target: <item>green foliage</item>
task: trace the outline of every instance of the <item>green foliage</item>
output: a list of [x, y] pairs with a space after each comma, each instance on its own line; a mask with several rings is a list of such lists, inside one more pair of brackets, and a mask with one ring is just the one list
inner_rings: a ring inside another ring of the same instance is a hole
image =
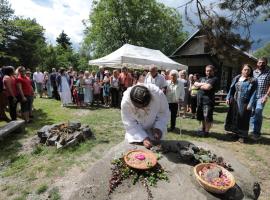
[[259, 49], [255, 52], [254, 51], [254, 56], [258, 58], [262, 57], [266, 57], [268, 58], [268, 62], [270, 62], [270, 42], [268, 42], [265, 46]]
[[44, 70], [51, 71], [52, 68], [56, 68], [73, 66], [75, 69], [79, 68], [84, 69], [87, 65], [86, 58], [83, 56], [75, 52], [72, 48], [72, 44], [67, 34], [63, 30], [56, 39], [57, 45], [53, 46], [46, 43], [44, 35], [44, 28], [37, 23], [35, 19], [26, 19], [14, 16], [14, 12], [9, 4], [7, 0], [0, 0], [0, 66], [5, 65], [11, 65], [15, 66], [22, 65], [33, 70], [38, 66], [42, 71]]
[[13, 63], [18, 65], [22, 65], [28, 68], [34, 69], [36, 67], [41, 63], [43, 59], [43, 55], [46, 48], [46, 44], [44, 34], [44, 30], [42, 26], [37, 23], [34, 19], [29, 19], [17, 18], [12, 21], [13, 26], [16, 28], [16, 31], [13, 33], [14, 39], [10, 41], [8, 50], [8, 54], [13, 56], [17, 58], [19, 61], [18, 63]]
[[57, 44], [63, 48], [66, 49], [70, 48], [71, 49], [72, 42], [71, 44], [70, 39], [66, 33], [65, 34], [63, 30], [58, 37], [56, 39]]
[[37, 194], [41, 194], [47, 191], [48, 187], [48, 185], [47, 184], [43, 184], [39, 186], [36, 192]]
[[34, 19], [24, 19], [19, 17], [13, 16], [14, 12], [6, 0], [1, 0], [0, 3], [0, 65], [23, 65], [29, 68], [34, 68], [40, 64], [43, 58], [43, 53], [46, 46], [43, 27], [38, 24]]
[[89, 17], [89, 22], [90, 22], [85, 31], [85, 36], [83, 46], [86, 51], [91, 52], [94, 57], [100, 57], [112, 52], [126, 43], [137, 45], [160, 50], [166, 54], [169, 54], [185, 40], [187, 35], [183, 30], [182, 20], [180, 14], [174, 9], [166, 7], [163, 3], [158, 3], [154, 0], [101, 0], [99, 1], [94, 1], [92, 11]]
[[59, 191], [60, 190], [56, 187], [55, 187], [49, 191], [49, 198], [52, 200], [60, 200], [61, 198]]
[[122, 157], [120, 158], [114, 159], [112, 162], [113, 168], [112, 166], [113, 172], [113, 174], [119, 176], [120, 180], [123, 180], [128, 178], [132, 178], [133, 185], [134, 184], [136, 184], [139, 180], [144, 181], [142, 180], [147, 180], [147, 184], [149, 184], [151, 186], [156, 186], [157, 182], [160, 180], [170, 181], [169, 180], [167, 174], [167, 172], [158, 164], [154, 167], [147, 170], [138, 170], [131, 168], [125, 164], [125, 162], [123, 158]]
[[27, 155], [22, 155], [15, 157], [12, 159], [11, 158], [11, 163], [9, 168], [2, 174], [3, 176], [4, 177], [11, 176], [16, 174], [24, 170], [28, 164], [29, 162], [29, 156]]
[[12, 18], [14, 11], [11, 7], [8, 1], [6, 0], [0, 0], [0, 65], [4, 62], [8, 61], [9, 60], [15, 61], [17, 59], [12, 56], [8, 55], [7, 55], [6, 51], [8, 43], [10, 39], [9, 35], [11, 35], [14, 28], [11, 23]]

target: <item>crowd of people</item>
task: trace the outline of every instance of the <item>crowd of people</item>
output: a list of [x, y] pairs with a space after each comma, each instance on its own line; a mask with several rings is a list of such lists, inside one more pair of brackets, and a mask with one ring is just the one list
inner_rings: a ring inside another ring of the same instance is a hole
[[[215, 92], [219, 81], [215, 75], [215, 67], [209, 64], [205, 68], [205, 77], [199, 78], [198, 74], [190, 75], [188, 79], [185, 71], [178, 72], [174, 70], [159, 74], [156, 74], [156, 68], [150, 68], [149, 72], [146, 76], [143, 84], [138, 84], [128, 89], [124, 96], [121, 105], [121, 114], [123, 123], [126, 131], [125, 138], [130, 143], [142, 144], [147, 148], [151, 148], [154, 144], [159, 142], [167, 131], [167, 125], [170, 114], [170, 131], [175, 129], [177, 113], [180, 106], [184, 107], [184, 115], [189, 104], [189, 101], [191, 105], [192, 117], [196, 117], [201, 124], [199, 131], [197, 132], [198, 136], [208, 136], [213, 123], [213, 115], [215, 103]], [[254, 71], [250, 65], [244, 64], [241, 69], [241, 73], [234, 78], [231, 84], [228, 94], [226, 98], [226, 102], [229, 106], [229, 110], [226, 117], [225, 130], [234, 133], [240, 143], [244, 143], [248, 136], [248, 132], [250, 131], [252, 139], [256, 141], [260, 139], [261, 135], [262, 119], [262, 113], [266, 102], [270, 94], [270, 70], [267, 66], [267, 58], [260, 58]]]
[[[196, 119], [201, 122], [201, 127], [197, 134], [200, 136], [207, 136], [213, 123], [213, 114], [215, 103], [215, 92], [217, 88], [218, 79], [215, 75], [215, 68], [211, 65], [207, 65], [205, 69], [205, 77], [200, 77], [199, 74], [189, 74], [184, 70], [179, 71], [173, 70], [158, 71], [157, 67], [153, 65], [148, 68], [150, 69], [139, 72], [124, 67], [110, 71], [101, 66], [98, 71], [76, 71], [71, 67], [67, 69], [62, 68], [57, 71], [54, 67], [50, 72], [41, 72], [38, 68], [32, 75], [30, 70], [20, 66], [16, 70], [10, 66], [2, 67], [0, 71], [0, 96], [1, 100], [0, 107], [0, 118], [7, 121], [12, 120], [16, 120], [19, 114], [27, 123], [31, 122], [34, 96], [38, 95], [41, 98], [45, 97], [60, 100], [62, 106], [76, 105], [81, 107], [99, 105], [106, 107], [120, 108], [122, 99], [126, 90], [140, 84], [147, 85], [154, 85], [163, 93], [166, 98], [166, 103], [170, 112], [170, 131], [175, 130], [177, 116], [181, 114], [182, 119], [187, 117], [187, 113], [191, 112], [191, 118]], [[242, 66], [241, 73], [234, 78], [228, 93], [226, 102], [229, 106], [229, 110], [226, 118], [225, 130], [237, 133], [240, 142], [244, 142], [248, 135], [248, 131], [253, 132], [252, 136], [255, 140], [260, 138], [262, 122], [262, 112], [266, 101], [270, 93], [270, 72], [267, 66], [267, 58], [260, 58], [254, 71], [247, 63]], [[6, 116], [5, 111], [8, 104], [10, 119]], [[18, 113], [17, 103], [20, 103], [20, 112]], [[145, 90], [142, 88], [136, 92]]]

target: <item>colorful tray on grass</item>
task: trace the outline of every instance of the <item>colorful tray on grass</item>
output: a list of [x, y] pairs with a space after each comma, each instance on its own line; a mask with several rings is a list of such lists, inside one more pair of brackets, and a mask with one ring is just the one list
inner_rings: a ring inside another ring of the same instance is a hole
[[137, 150], [132, 150], [127, 152], [124, 157], [124, 160], [125, 162], [128, 166], [136, 169], [145, 170], [149, 169], [153, 167], [157, 164], [157, 158], [155, 154], [153, 152], [145, 150], [135, 149]]

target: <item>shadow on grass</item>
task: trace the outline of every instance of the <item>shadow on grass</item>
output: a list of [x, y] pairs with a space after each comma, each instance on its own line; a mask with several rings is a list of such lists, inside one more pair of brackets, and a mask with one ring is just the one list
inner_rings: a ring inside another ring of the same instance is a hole
[[40, 109], [37, 110], [34, 110], [33, 115], [35, 116], [32, 123], [26, 124], [26, 128], [25, 131], [16, 133], [16, 132], [13, 133], [4, 138], [3, 139], [0, 143], [0, 147], [1, 151], [0, 156], [0, 162], [4, 161], [8, 159], [12, 159], [15, 158], [23, 145], [19, 140], [23, 138], [27, 135], [34, 135], [36, 134], [36, 130], [41, 128], [42, 126], [54, 123], [52, 119], [48, 117], [47, 113]]
[[214, 111], [214, 112], [221, 113], [227, 113], [228, 111], [228, 107], [225, 105], [218, 105], [220, 106], [215, 106]]
[[[208, 138], [215, 138], [215, 139], [227, 142], [234, 142], [238, 141], [238, 138], [236, 134], [226, 134], [214, 132], [210, 132]], [[256, 141], [252, 140], [253, 139], [248, 138], [246, 142], [248, 144], [257, 144], [270, 145], [270, 138], [262, 136], [260, 140]], [[198, 138], [199, 137], [196, 132], [197, 131], [194, 131], [182, 129], [181, 132], [183, 135], [187, 135], [189, 136]], [[175, 130], [170, 133], [180, 134], [180, 130], [179, 128], [175, 128]], [[206, 138], [208, 137], [204, 137], [202, 138]]]
[[66, 108], [73, 109], [79, 109], [92, 110], [107, 109], [119, 109], [121, 108], [110, 107], [106, 107], [102, 105], [85, 106], [70, 105], [66, 106]]

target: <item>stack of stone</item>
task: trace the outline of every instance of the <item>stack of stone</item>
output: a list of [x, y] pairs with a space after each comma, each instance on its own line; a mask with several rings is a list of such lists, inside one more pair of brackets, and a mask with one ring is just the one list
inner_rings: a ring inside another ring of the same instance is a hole
[[94, 138], [93, 134], [91, 130], [88, 125], [83, 125], [82, 126], [80, 122], [71, 122], [71, 121], [67, 123], [62, 123], [50, 125], [46, 125], [42, 127], [38, 132], [37, 130], [38, 137], [40, 138], [40, 142], [49, 146], [55, 146], [58, 148], [57, 149], [65, 147], [74, 145], [86, 140], [87, 139]]

